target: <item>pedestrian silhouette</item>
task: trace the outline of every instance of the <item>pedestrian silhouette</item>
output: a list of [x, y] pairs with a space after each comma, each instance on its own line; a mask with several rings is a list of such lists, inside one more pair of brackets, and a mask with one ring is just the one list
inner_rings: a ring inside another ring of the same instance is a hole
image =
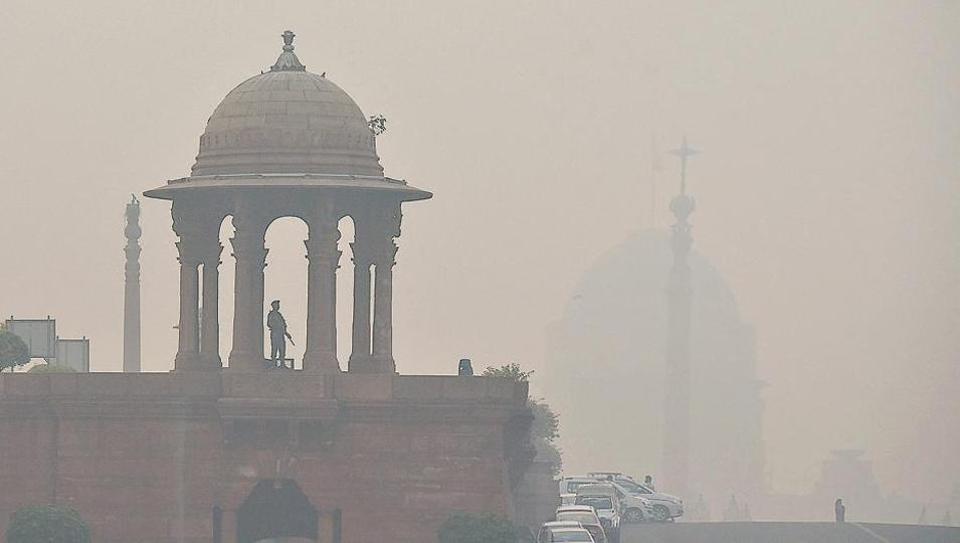
[[837, 498], [835, 502], [835, 515], [837, 523], [845, 523], [845, 506], [841, 498]]
[[290, 339], [292, 344], [292, 337], [287, 330], [287, 325], [283, 316], [280, 312], [280, 300], [274, 300], [271, 304], [271, 310], [268, 314], [267, 319], [267, 326], [270, 332], [271, 348], [271, 359], [274, 367], [286, 367], [286, 339]]

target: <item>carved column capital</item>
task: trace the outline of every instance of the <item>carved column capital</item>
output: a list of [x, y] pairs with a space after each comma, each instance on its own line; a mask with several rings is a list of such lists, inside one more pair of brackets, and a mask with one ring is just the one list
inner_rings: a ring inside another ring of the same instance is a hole
[[230, 239], [232, 250], [232, 254], [238, 262], [250, 263], [258, 265], [262, 268], [266, 266], [266, 257], [269, 251], [265, 248], [263, 239], [256, 236], [242, 235], [238, 230], [234, 237]]
[[216, 266], [220, 265], [220, 258], [223, 247], [216, 238], [211, 239], [209, 238], [205, 239], [191, 234], [181, 234], [180, 240], [175, 243], [178, 250], [178, 260], [184, 265], [197, 266], [202, 264]]
[[306, 258], [312, 263], [315, 262], [321, 263], [330, 262], [338, 263], [342, 253], [338, 248], [338, 243], [340, 236], [339, 231], [335, 230], [333, 235], [325, 233], [317, 234], [311, 232], [310, 236], [304, 243], [307, 250]]
[[373, 260], [374, 264], [379, 267], [393, 267], [396, 263], [396, 255], [398, 251], [398, 247], [392, 239], [377, 248]]

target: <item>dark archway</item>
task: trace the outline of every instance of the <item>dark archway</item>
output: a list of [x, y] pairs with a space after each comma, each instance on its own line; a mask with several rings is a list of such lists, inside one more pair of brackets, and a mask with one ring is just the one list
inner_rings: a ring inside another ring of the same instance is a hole
[[237, 543], [254, 543], [265, 540], [275, 540], [283, 538], [292, 538], [318, 541], [318, 513], [294, 480], [287, 479], [261, 480], [237, 511]]

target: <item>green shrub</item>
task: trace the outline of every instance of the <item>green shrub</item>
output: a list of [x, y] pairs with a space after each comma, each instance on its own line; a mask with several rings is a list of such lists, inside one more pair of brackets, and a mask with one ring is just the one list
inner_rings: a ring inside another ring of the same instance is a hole
[[26, 364], [30, 361], [29, 351], [27, 346], [20, 337], [7, 330], [0, 329], [0, 370]]
[[449, 517], [442, 525], [438, 532], [439, 543], [517, 543], [520, 533], [517, 527], [505, 518], [490, 514], [484, 515], [475, 515], [463, 513], [458, 513]]
[[90, 534], [87, 526], [76, 511], [70, 508], [49, 505], [20, 508], [12, 516], [5, 535], [6, 543], [90, 543]]

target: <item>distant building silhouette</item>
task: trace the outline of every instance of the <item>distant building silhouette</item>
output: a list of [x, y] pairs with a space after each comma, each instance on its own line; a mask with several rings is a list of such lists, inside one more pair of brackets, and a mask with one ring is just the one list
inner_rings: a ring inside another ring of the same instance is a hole
[[[663, 472], [666, 343], [668, 301], [665, 291], [673, 259], [669, 234], [649, 230], [635, 233], [607, 252], [582, 276], [560, 318], [548, 329], [547, 360], [549, 370], [541, 376], [545, 395], [561, 415], [564, 431], [560, 443], [572, 465], [580, 454], [598, 469], [614, 469], [638, 476], [654, 473], [658, 491], [677, 494]], [[718, 270], [693, 248], [689, 255], [691, 289], [697, 294], [691, 298], [689, 492], [680, 496], [690, 503], [700, 494], [719, 513], [731, 493], [749, 500], [755, 507], [764, 491], [765, 464], [762, 425], [764, 405], [761, 395], [764, 384], [757, 379], [754, 329], [742, 319], [735, 296]], [[597, 420], [606, 420], [618, 428], [617, 432], [598, 431]]]

